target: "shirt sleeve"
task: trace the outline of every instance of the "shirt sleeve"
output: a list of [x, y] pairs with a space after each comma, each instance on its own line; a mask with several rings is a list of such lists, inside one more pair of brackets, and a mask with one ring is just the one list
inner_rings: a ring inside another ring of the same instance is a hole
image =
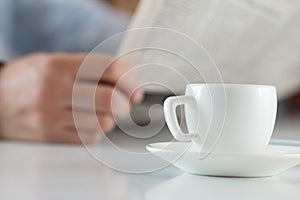
[[14, 56], [12, 50], [14, 44], [13, 40], [14, 34], [13, 35], [13, 30], [14, 24], [13, 26], [14, 12], [15, 6], [14, 1], [8, 0], [1, 0], [0, 3], [0, 60], [7, 60], [13, 57]]
[[[38, 51], [54, 52], [57, 51], [80, 52], [89, 52], [101, 42], [110, 37], [122, 31], [126, 30], [129, 21], [129, 17], [123, 14], [117, 12], [103, 2], [99, 1], [96, 2], [89, 0], [16, 0], [16, 14], [15, 18], [16, 22], [15, 33], [15, 42], [14, 46], [17, 54], [22, 55]], [[107, 46], [104, 53], [114, 53], [117, 44], [115, 43], [110, 46]]]

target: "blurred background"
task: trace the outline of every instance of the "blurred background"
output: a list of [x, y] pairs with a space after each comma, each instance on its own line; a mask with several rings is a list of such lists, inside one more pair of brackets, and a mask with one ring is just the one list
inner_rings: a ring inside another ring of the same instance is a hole
[[102, 0], [105, 1], [117, 9], [122, 10], [120, 11], [124, 11], [132, 15], [136, 9], [137, 5], [138, 7], [139, 0], [125, 0], [127, 1], [121, 0]]
[[[279, 102], [279, 107], [280, 112], [288, 112], [288, 113], [297, 115], [300, 114], [300, 90], [299, 92], [294, 94]], [[116, 9], [127, 13], [132, 16], [134, 13], [139, 3], [139, 0], [125, 0], [127, 1], [119, 0], [103, 0], [112, 6]], [[153, 95], [148, 95], [145, 100], [148, 102], [149, 101], [151, 102], [162, 103], [164, 98], [170, 95], [166, 95], [162, 97], [159, 95], [155, 96], [155, 94], [151, 94]], [[300, 54], [299, 52], [299, 56], [300, 58]]]

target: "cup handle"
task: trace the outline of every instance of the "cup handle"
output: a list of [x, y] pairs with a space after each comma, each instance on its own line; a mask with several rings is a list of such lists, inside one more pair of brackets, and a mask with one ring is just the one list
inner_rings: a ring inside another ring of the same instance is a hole
[[[164, 109], [165, 119], [170, 131], [176, 140], [181, 141], [190, 141], [195, 138], [195, 136], [198, 134], [194, 133], [183, 133], [178, 123], [176, 112], [176, 107], [180, 105], [190, 106], [191, 108], [190, 110], [194, 112], [198, 112], [198, 110], [197, 104], [195, 99], [191, 96], [173, 96], [175, 97], [170, 97], [165, 100], [164, 105]], [[193, 116], [198, 116], [198, 113], [195, 113], [197, 114]]]

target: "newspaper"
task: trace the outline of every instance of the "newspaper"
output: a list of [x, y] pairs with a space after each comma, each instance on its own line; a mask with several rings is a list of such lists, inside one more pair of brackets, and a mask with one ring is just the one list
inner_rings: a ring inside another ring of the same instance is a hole
[[[162, 32], [157, 33], [145, 30], [145, 34], [127, 34], [119, 49], [119, 53], [124, 53], [136, 47], [158, 46], [175, 50], [192, 59], [196, 58], [196, 67], [190, 67], [177, 56], [164, 54], [149, 50], [133, 54], [135, 65], [160, 62], [163, 66], [167, 65], [186, 78], [192, 83], [211, 82], [216, 82], [215, 74], [210, 77], [210, 70], [215, 73], [212, 69], [214, 64], [216, 65], [224, 83], [270, 84], [277, 87], [279, 99], [287, 97], [300, 89], [300, 1], [296, 0], [172, 0], [142, 0], [133, 18], [130, 29], [136, 29], [148, 27], [159, 27], [176, 31], [189, 37], [202, 46], [204, 50], [200, 51], [190, 42], [185, 39], [178, 39]], [[156, 70], [140, 71], [142, 77], [154, 81], [150, 77], [160, 78], [179, 93], [182, 93], [185, 86], [183, 82], [179, 82], [174, 74], [161, 72], [158, 66]], [[153, 87], [147, 87], [148, 92], [157, 92], [161, 89]], [[215, 63], [212, 63], [206, 54], [206, 52]], [[199, 71], [205, 75], [196, 75]]]

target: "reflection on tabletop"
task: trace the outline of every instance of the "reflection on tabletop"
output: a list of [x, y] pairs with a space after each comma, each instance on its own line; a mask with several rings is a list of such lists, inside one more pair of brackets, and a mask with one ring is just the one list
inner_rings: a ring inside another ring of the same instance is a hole
[[[163, 181], [173, 178], [182, 173], [175, 168], [171, 167], [166, 170], [150, 174], [142, 174], [138, 175], [122, 173], [109, 168], [95, 161], [86, 151], [82, 146], [62, 145], [45, 145], [29, 143], [0, 142], [0, 200], [9, 200], [20, 199], [24, 200], [71, 199], [107, 199], [111, 200], [130, 199], [134, 199], [138, 200], [143, 199], [144, 191], [159, 184]], [[131, 162], [131, 166], [136, 165]]]
[[245, 200], [262, 199], [284, 199], [295, 200], [299, 199], [300, 193], [299, 186], [295, 185], [294, 181], [300, 183], [300, 168], [294, 169], [294, 175], [285, 174], [287, 177], [290, 176], [288, 180], [280, 177], [249, 179], [237, 178], [223, 178], [202, 176], [198, 176], [187, 174], [183, 174], [161, 184], [145, 193], [145, 200], [154, 200], [161, 199], [166, 200], [187, 199], [191, 200], [202, 199], [208, 200], [213, 199], [219, 199], [223, 198], [230, 199], [241, 199]]

